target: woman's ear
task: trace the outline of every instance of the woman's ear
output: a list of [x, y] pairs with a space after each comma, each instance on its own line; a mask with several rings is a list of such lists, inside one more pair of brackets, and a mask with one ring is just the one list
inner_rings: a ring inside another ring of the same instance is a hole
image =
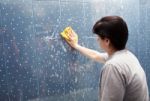
[[110, 40], [107, 38], [105, 38], [105, 42], [108, 47], [110, 44]]

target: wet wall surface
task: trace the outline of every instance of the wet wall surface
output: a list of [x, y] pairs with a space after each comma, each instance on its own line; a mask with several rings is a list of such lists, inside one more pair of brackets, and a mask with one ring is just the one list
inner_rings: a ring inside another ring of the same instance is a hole
[[102, 17], [108, 15], [117, 15], [123, 17], [127, 23], [129, 28], [129, 38], [127, 46], [138, 58], [146, 73], [148, 82], [150, 88], [150, 76], [149, 72], [150, 54], [150, 38], [150, 23], [149, 25], [150, 17], [150, 1], [146, 0], [120, 0], [122, 1], [114, 0], [44, 0], [1, 0], [0, 3], [0, 101], [98, 101], [98, 91], [100, 71], [102, 65], [91, 60], [82, 55], [78, 52], [73, 49], [60, 37], [60, 33], [64, 28], [68, 26], [72, 26], [74, 30], [78, 33], [79, 37], [79, 43], [83, 46], [102, 52], [96, 40], [96, 36], [92, 34], [92, 27], [95, 22]]

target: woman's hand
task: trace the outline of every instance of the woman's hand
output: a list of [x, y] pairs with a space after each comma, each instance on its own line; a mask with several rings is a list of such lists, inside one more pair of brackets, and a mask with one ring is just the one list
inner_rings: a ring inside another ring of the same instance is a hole
[[76, 48], [78, 45], [78, 37], [77, 33], [76, 33], [72, 30], [71, 29], [68, 33], [68, 37], [67, 41], [70, 46], [74, 48]]

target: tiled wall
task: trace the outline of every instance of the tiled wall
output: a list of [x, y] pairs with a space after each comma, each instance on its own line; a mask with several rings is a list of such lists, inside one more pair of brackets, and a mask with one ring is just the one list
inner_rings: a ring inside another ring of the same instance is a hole
[[67, 26], [72, 26], [74, 30], [78, 33], [79, 37], [79, 43], [84, 46], [100, 51], [102, 51], [99, 46], [96, 42], [96, 37], [93, 35], [91, 30], [94, 23], [99, 19], [104, 16], [109, 15], [118, 15], [123, 17], [126, 21], [128, 25], [130, 34], [128, 42], [128, 47], [139, 59], [146, 73], [148, 81], [150, 88], [150, 76], [149, 72], [150, 64], [149, 66], [150, 60], [150, 38], [150, 23], [149, 25], [150, 17], [150, 1], [148, 0], [102, 0], [1, 0], [0, 3], [0, 101], [98, 101], [98, 89], [100, 70], [102, 65], [92, 61], [87, 58], [71, 48], [68, 45], [60, 36], [60, 32]]

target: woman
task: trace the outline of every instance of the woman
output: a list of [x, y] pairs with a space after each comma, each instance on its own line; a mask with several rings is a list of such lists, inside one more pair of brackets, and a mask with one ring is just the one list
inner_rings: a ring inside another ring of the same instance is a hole
[[[68, 40], [67, 41], [72, 47], [80, 52], [86, 56], [94, 60], [99, 62], [104, 63], [104, 65], [101, 71], [100, 84], [100, 101], [149, 101], [149, 96], [147, 83], [145, 73], [138, 60], [134, 54], [129, 51], [126, 47], [126, 43], [128, 39], [128, 30], [126, 22], [120, 17], [118, 16], [107, 16], [97, 21], [93, 27], [93, 31], [97, 36], [97, 40], [100, 46], [106, 53], [100, 53], [94, 50], [89, 49], [85, 47], [81, 46], [76, 42], [74, 42], [74, 37], [70, 36]], [[76, 34], [73, 30], [70, 34]]]

